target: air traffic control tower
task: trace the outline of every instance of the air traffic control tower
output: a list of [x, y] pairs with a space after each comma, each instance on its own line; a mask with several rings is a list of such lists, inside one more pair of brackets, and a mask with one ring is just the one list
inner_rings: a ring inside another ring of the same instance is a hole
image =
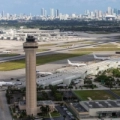
[[38, 43], [36, 42], [34, 37], [33, 36], [29, 36], [26, 38], [26, 42], [22, 44], [24, 45], [23, 46], [25, 53], [26, 69], [26, 111], [27, 115], [31, 115], [36, 116], [37, 114], [37, 99], [36, 84], [36, 51], [38, 47]]

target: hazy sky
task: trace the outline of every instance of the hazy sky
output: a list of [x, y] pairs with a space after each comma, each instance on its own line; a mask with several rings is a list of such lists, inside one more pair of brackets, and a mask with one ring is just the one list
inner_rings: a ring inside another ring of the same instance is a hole
[[36, 14], [40, 14], [40, 12], [41, 8], [45, 8], [48, 12], [49, 15], [49, 11], [51, 7], [52, 8], [59, 9], [61, 13], [67, 13], [69, 14], [74, 13], [81, 14], [79, 13], [84, 13], [84, 11], [88, 9], [92, 11], [93, 10], [101, 10], [106, 11], [109, 6], [113, 8], [117, 8], [120, 9], [120, 0], [0, 0], [0, 11], [4, 11], [6, 13], [10, 13], [12, 14], [17, 13], [17, 14], [21, 13], [30, 14], [28, 13]]

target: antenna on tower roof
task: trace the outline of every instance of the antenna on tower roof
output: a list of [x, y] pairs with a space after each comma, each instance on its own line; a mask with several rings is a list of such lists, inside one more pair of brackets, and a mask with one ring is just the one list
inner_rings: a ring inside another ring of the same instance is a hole
[[35, 42], [35, 40], [34, 36], [30, 35], [27, 35], [26, 42]]

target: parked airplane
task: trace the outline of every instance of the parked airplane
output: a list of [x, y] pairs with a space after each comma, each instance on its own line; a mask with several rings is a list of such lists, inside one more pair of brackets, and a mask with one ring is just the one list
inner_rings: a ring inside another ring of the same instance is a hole
[[3, 53], [11, 53], [11, 51], [3, 51]]
[[54, 73], [48, 72], [41, 72], [37, 71], [35, 72], [41, 76], [53, 75], [52, 74]]
[[103, 60], [108, 60], [112, 58], [108, 57], [97, 57], [93, 52], [94, 59]]
[[78, 67], [81, 66], [85, 66], [87, 64], [83, 63], [73, 63], [69, 60], [67, 60], [69, 65]]
[[12, 86], [16, 84], [12, 82], [7, 82], [1, 81], [0, 84], [0, 86]]

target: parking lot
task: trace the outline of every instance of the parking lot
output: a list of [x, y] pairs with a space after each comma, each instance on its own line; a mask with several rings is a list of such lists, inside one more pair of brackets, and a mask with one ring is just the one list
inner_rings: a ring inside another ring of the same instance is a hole
[[[62, 117], [60, 117], [62, 118], [58, 120], [64, 120], [63, 116], [65, 116], [65, 120], [76, 120], [74, 116], [73, 115], [66, 106], [56, 106], [57, 109], [60, 113]], [[57, 120], [59, 119], [55, 119], [53, 120]]]

